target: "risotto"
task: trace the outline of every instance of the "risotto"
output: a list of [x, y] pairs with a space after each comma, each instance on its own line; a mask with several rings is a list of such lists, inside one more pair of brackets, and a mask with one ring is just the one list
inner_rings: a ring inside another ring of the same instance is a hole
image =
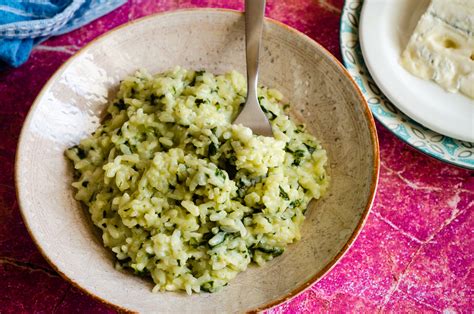
[[74, 187], [77, 191], [74, 197], [88, 208], [93, 222], [102, 232], [103, 244], [114, 252], [117, 260], [116, 267], [130, 269], [139, 275], [152, 278], [155, 284], [154, 291], [216, 292], [252, 263], [260, 265], [283, 253], [288, 244], [300, 239], [300, 227], [304, 219], [304, 213], [311, 199], [317, 199], [327, 190], [328, 180], [325, 170], [326, 152], [314, 137], [305, 131], [304, 126], [295, 124], [285, 113], [290, 105], [282, 103], [283, 96], [277, 90], [261, 87], [258, 91], [260, 104], [272, 124], [274, 138], [254, 135], [248, 127], [231, 124], [245, 101], [246, 81], [242, 75], [234, 71], [221, 75], [177, 68], [153, 76], [142, 70], [122, 81], [116, 99], [108, 105], [106, 117], [93, 134], [65, 152], [74, 165]]

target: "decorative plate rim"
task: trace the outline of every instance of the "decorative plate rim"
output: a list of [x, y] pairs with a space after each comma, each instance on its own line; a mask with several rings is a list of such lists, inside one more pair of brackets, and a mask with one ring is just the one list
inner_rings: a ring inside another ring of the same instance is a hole
[[428, 156], [455, 166], [467, 169], [474, 170], [474, 143], [458, 140], [435, 132], [423, 126], [407, 116], [394, 106], [391, 102], [381, 91], [371, 76], [364, 60], [359, 41], [359, 20], [364, 0], [345, 0], [341, 16], [339, 41], [343, 63], [349, 73], [357, 83], [375, 118], [394, 135], [416, 150]]

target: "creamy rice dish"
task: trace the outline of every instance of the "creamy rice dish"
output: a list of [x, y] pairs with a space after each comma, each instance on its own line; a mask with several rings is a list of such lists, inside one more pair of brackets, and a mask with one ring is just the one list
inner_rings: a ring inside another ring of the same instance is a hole
[[259, 88], [259, 100], [273, 127], [274, 138], [253, 135], [249, 128], [231, 123], [246, 100], [246, 81], [242, 75], [234, 71], [221, 75], [177, 68], [153, 76], [142, 70], [121, 82], [117, 97], [107, 106], [107, 115], [94, 133], [65, 152], [74, 165], [74, 179], [75, 197], [89, 209], [93, 223], [102, 230], [103, 245], [113, 251], [117, 259], [117, 267], [133, 270], [136, 274], [152, 278], [155, 284], [154, 291], [216, 292], [252, 263], [260, 265], [282, 254], [287, 246], [301, 238], [300, 229], [308, 203], [321, 197], [328, 187], [328, 178], [325, 170], [326, 152], [314, 137], [290, 119], [286, 112], [289, 108], [279, 91], [263, 87]]

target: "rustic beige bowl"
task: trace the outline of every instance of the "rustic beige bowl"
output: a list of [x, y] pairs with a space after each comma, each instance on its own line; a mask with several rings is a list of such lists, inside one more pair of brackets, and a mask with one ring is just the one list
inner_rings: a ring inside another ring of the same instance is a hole
[[146, 68], [155, 73], [177, 65], [194, 69], [205, 69], [218, 73], [236, 69], [245, 74], [244, 43], [244, 19], [241, 13], [219, 10], [187, 10], [151, 16], [119, 28], [103, 36], [84, 48], [59, 69], [46, 85], [36, 100], [23, 127], [17, 156], [16, 173], [18, 196], [23, 216], [32, 237], [45, 257], [62, 276], [94, 297], [119, 309], [142, 312], [238, 312], [259, 310], [270, 307], [294, 296], [319, 279], [332, 268], [352, 243], [363, 225], [374, 197], [379, 166], [378, 145], [373, 119], [357, 87], [334, 57], [308, 37], [274, 21], [267, 19], [263, 39], [264, 45], [261, 57], [261, 83], [281, 90], [293, 104], [295, 114], [302, 118], [328, 151], [331, 186], [328, 194], [321, 201], [311, 203], [302, 232], [302, 240], [292, 246], [281, 256], [262, 268], [253, 267], [241, 274], [222, 291], [214, 294], [187, 295], [182, 293], [151, 293], [152, 284], [127, 272], [115, 270], [112, 256], [103, 246], [87, 215], [73, 197], [71, 184], [72, 171], [62, 152], [96, 128], [105, 103], [122, 78], [140, 68]]

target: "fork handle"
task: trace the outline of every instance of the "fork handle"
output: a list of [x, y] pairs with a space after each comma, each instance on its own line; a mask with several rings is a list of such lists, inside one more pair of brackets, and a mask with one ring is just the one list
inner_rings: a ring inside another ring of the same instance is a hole
[[265, 9], [265, 4], [266, 0], [245, 0], [245, 15], [246, 49], [247, 77], [247, 99], [257, 99], [258, 70], [259, 66], [259, 54]]

